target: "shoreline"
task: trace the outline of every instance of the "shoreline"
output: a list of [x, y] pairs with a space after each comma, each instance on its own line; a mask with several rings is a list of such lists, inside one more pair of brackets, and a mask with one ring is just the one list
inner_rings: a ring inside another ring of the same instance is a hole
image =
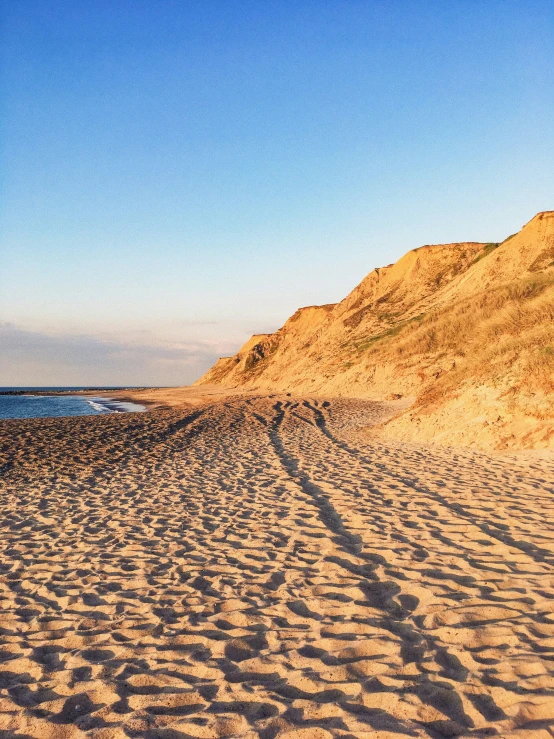
[[148, 410], [190, 409], [205, 406], [235, 398], [250, 397], [268, 395], [268, 392], [257, 392], [240, 389], [229, 388], [213, 385], [204, 385], [200, 386], [188, 385], [177, 387], [168, 387], [130, 388], [105, 391], [103, 395], [119, 400], [137, 403], [147, 406]]
[[[115, 394], [101, 388], [93, 389], [88, 389], [76, 390], [54, 390], [42, 389], [33, 391], [20, 389], [9, 391], [0, 391], [0, 399], [5, 398], [34, 400], [39, 403], [38, 413], [30, 415], [19, 415], [22, 406], [16, 402], [14, 408], [10, 413], [11, 403], [2, 409], [0, 420], [20, 420], [38, 418], [48, 419], [135, 413], [143, 413], [149, 410], [150, 404], [139, 401], [134, 397], [122, 395], [117, 388]], [[62, 407], [62, 414], [56, 403], [63, 399], [77, 403], [77, 412], [71, 412], [70, 408]], [[51, 399], [47, 402], [54, 402], [54, 406], [40, 404], [40, 400]], [[90, 408], [95, 412], [86, 412], [84, 408]], [[23, 401], [23, 408], [27, 408], [26, 401]], [[4, 417], [4, 411], [8, 414]], [[15, 415], [10, 414], [15, 411]]]
[[[123, 387], [117, 388], [106, 388], [96, 387], [72, 389], [28, 389], [0, 390], [0, 397], [75, 397], [91, 402], [95, 399], [107, 408], [107, 412], [100, 412], [92, 415], [124, 415], [154, 411], [166, 411], [178, 409], [184, 411], [216, 404], [232, 398], [261, 396], [268, 394], [210, 386], [152, 387], [147, 386], [137, 387]], [[142, 407], [125, 409], [111, 407], [112, 403], [134, 404]], [[36, 416], [40, 418], [59, 418], [63, 416]], [[1, 420], [22, 420], [16, 417]], [[67, 417], [81, 417], [76, 415]]]
[[214, 399], [221, 400], [231, 397], [259, 394], [249, 391], [230, 389], [217, 386], [144, 386], [132, 387], [128, 386], [114, 387], [87, 387], [55, 389], [26, 389], [0, 390], [0, 397], [5, 396], [12, 397], [17, 396], [50, 397], [55, 396], [100, 397], [143, 405], [148, 410], [196, 406], [207, 403]]

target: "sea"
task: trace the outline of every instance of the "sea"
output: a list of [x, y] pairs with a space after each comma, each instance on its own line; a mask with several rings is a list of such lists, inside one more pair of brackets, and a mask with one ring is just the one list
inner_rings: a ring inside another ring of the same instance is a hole
[[[72, 392], [90, 389], [86, 387], [0, 387], [0, 419], [21, 419], [41, 417], [59, 417], [93, 415], [133, 412], [141, 412], [145, 410], [144, 405], [102, 397], [102, 390], [112, 390], [118, 388], [94, 388], [95, 396], [71, 395]], [[38, 392], [43, 393], [60, 392], [61, 390], [70, 394], [65, 395], [33, 394]], [[19, 394], [9, 395], [1, 393], [17, 392]]]

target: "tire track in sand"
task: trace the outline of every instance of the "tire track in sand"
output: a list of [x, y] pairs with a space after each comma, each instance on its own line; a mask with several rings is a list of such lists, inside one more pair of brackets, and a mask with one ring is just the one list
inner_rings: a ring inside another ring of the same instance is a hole
[[[549, 469], [482, 455], [375, 441], [354, 431], [379, 419], [378, 405], [354, 401], [322, 401], [277, 396], [239, 399], [204, 408], [198, 416], [178, 410], [114, 417], [0, 423], [0, 462], [13, 461], [0, 480], [0, 607], [0, 734], [37, 739], [234, 739], [400, 739], [404, 737], [544, 737], [552, 735], [554, 690], [554, 581], [549, 564], [490, 535], [452, 508], [458, 502], [473, 519], [550, 552], [551, 502]], [[338, 446], [343, 443], [363, 459]]]

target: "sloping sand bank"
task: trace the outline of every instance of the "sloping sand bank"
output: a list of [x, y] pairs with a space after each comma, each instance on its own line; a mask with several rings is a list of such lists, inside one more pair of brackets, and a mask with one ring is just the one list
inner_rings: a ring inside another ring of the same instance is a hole
[[4, 422], [0, 424], [1, 512], [0, 731], [5, 737], [69, 737], [171, 739], [230, 737], [299, 739], [487, 736], [548, 738], [554, 736], [554, 465], [550, 455], [488, 456], [475, 452], [384, 441], [355, 432], [382, 417], [380, 404], [351, 400], [326, 402], [278, 396], [235, 399], [190, 410], [156, 410], [145, 414]]
[[399, 398], [416, 402], [381, 429], [383, 436], [414, 442], [436, 442], [498, 451], [554, 448], [554, 210], [537, 213], [519, 232], [498, 243], [473, 243], [427, 245], [411, 251], [394, 264], [373, 270], [338, 304], [299, 308], [276, 333], [253, 336], [233, 357], [223, 357], [195, 384], [200, 388], [208, 384], [260, 392], [291, 392], [297, 395], [344, 397], [380, 400]]

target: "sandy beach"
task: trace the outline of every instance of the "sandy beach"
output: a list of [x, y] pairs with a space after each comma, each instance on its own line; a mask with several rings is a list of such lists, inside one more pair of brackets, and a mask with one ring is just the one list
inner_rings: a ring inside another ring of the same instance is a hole
[[381, 404], [350, 400], [325, 401], [276, 396], [236, 397], [191, 409], [157, 410], [139, 414], [3, 422], [0, 426], [2, 480], [0, 730], [5, 737], [184, 738], [248, 737], [300, 739], [487, 736], [544, 738], [554, 736], [554, 465], [549, 454], [489, 456], [473, 451], [381, 441], [357, 430], [381, 419]]

